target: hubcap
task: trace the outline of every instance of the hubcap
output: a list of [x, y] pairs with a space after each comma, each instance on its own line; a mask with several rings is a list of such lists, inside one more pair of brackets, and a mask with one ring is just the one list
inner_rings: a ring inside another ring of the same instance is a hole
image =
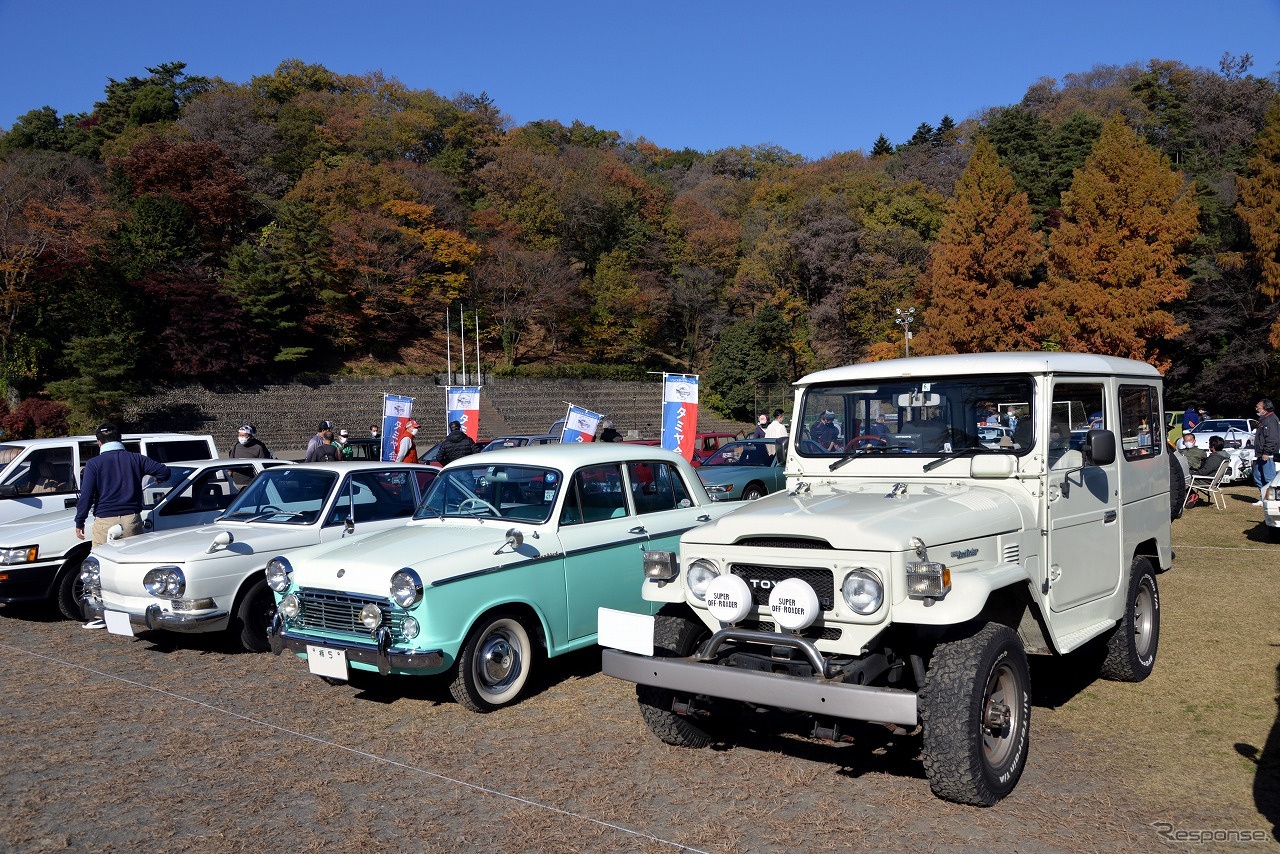
[[479, 657], [479, 679], [487, 690], [495, 691], [500, 689], [520, 671], [520, 656], [518, 648], [504, 634], [496, 633], [486, 638]]
[[1133, 623], [1135, 638], [1135, 648], [1141, 658], [1147, 658], [1150, 654], [1153, 641], [1154, 609], [1154, 600], [1149, 584], [1145, 583], [1141, 584], [1134, 603]]

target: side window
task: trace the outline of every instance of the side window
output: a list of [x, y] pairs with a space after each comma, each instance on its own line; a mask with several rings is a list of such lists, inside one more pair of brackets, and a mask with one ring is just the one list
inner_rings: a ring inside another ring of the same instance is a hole
[[[186, 514], [225, 510], [238, 492], [237, 477], [244, 478], [246, 483], [253, 478], [254, 471], [251, 465], [237, 467], [213, 469], [206, 471], [170, 500], [159, 511], [160, 515], [168, 517]], [[170, 484], [162, 483], [157, 486], [158, 498]]]
[[[193, 440], [151, 441], [147, 443], [146, 455], [162, 463], [181, 460], [211, 459], [209, 447], [205, 440]], [[136, 446], [129, 449], [138, 450]]]
[[691, 505], [687, 489], [678, 471], [669, 464], [662, 462], [640, 462], [628, 464], [628, 473], [637, 514], [665, 511]]
[[580, 521], [586, 523], [627, 516], [628, 512], [620, 468], [614, 463], [581, 468], [574, 476], [570, 496], [561, 517], [562, 524], [573, 524], [566, 520], [575, 494], [580, 507]]
[[411, 485], [402, 473], [362, 472], [352, 475], [340, 485], [337, 498], [325, 526], [342, 525], [349, 516], [357, 523], [412, 516], [414, 508], [414, 497]]
[[3, 485], [10, 488], [18, 495], [74, 492], [76, 487], [72, 471], [72, 453], [70, 447], [35, 450], [19, 463]]
[[1120, 413], [1117, 437], [1126, 460], [1135, 460], [1159, 455], [1163, 452], [1162, 427], [1159, 417], [1159, 407], [1154, 387], [1149, 386], [1121, 385], [1119, 394]]
[[1083, 450], [1089, 429], [1114, 429], [1113, 421], [1114, 415], [1106, 410], [1104, 390], [1101, 383], [1055, 383], [1052, 398], [1047, 456], [1050, 467], [1054, 469], [1075, 468], [1083, 465]]

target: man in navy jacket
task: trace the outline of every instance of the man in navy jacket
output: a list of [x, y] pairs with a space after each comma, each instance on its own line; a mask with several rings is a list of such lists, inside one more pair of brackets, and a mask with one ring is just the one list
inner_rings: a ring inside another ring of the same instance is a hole
[[126, 450], [121, 442], [121, 435], [116, 425], [108, 422], [98, 428], [96, 435], [100, 450], [98, 456], [88, 461], [84, 469], [75, 518], [76, 536], [83, 541], [85, 520], [91, 511], [95, 517], [91, 540], [95, 547], [106, 543], [108, 530], [115, 524], [122, 525], [125, 537], [142, 534], [142, 480], [147, 474], [162, 482], [168, 479], [170, 472], [166, 466], [143, 455]]

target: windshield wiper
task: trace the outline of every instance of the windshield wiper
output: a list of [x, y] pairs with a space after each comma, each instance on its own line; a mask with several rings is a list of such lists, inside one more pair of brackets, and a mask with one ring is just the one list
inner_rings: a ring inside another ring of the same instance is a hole
[[994, 449], [978, 446], [951, 452], [937, 452], [944, 454], [929, 462], [922, 467], [922, 471], [927, 472], [937, 467], [950, 460], [974, 456], [986, 453], [1000, 453], [1001, 451]]
[[300, 512], [276, 510], [263, 511], [243, 521], [250, 522], [260, 521], [265, 518], [277, 516], [284, 516], [288, 518], [298, 518], [303, 516], [304, 514]]

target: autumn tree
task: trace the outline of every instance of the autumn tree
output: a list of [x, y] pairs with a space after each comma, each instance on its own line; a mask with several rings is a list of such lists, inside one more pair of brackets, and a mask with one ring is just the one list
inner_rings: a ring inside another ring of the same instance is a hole
[[1001, 166], [994, 147], [984, 139], [979, 139], [947, 210], [919, 296], [925, 306], [915, 341], [918, 353], [968, 353], [996, 350], [1038, 349], [1035, 337], [1028, 324], [1031, 296], [1035, 293], [1033, 276], [1044, 255], [1041, 235], [1032, 232], [1032, 214], [1026, 193], [1017, 191], [1012, 174]]
[[[1239, 201], [1235, 209], [1248, 233], [1251, 245], [1240, 260], [1256, 271], [1258, 291], [1267, 302], [1273, 304], [1280, 298], [1280, 99], [1276, 99], [1268, 112], [1263, 130], [1256, 139], [1254, 156], [1249, 162], [1248, 175], [1238, 180]], [[1280, 347], [1280, 318], [1272, 324], [1270, 340], [1273, 346]]]
[[1182, 332], [1168, 308], [1169, 304], [1188, 295], [1189, 283], [1181, 272], [1185, 258], [1182, 251], [1197, 232], [1197, 205], [1188, 194], [1181, 174], [1171, 169], [1167, 158], [1143, 143], [1118, 115], [1106, 122], [1100, 138], [1063, 199], [1061, 225], [1051, 233], [1048, 281], [1043, 285], [1038, 333], [1047, 347], [1072, 351], [1092, 352], [1146, 360], [1163, 369], [1169, 365], [1160, 343]]

